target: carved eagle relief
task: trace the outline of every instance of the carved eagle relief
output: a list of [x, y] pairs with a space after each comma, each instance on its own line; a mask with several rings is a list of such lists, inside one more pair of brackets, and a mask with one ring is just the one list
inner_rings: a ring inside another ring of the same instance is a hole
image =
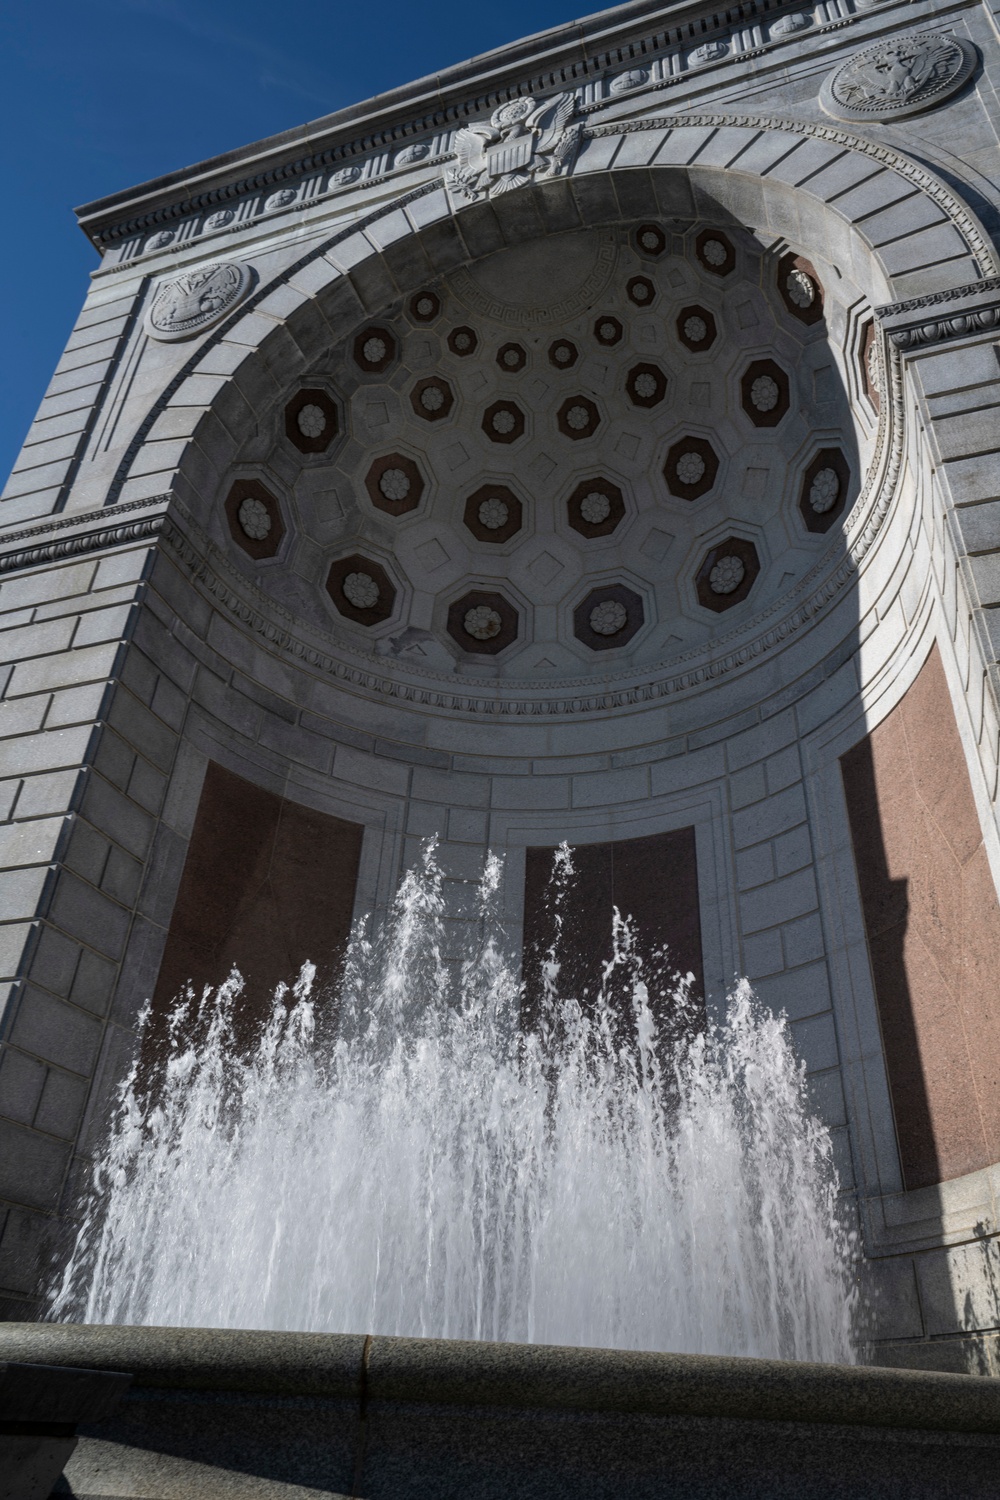
[[449, 170], [447, 180], [451, 189], [474, 201], [482, 197], [493, 197], [526, 184], [536, 177], [560, 175], [571, 160], [578, 144], [579, 126], [569, 124], [576, 107], [575, 94], [564, 92], [540, 103], [530, 96], [521, 97], [498, 107], [488, 123], [466, 126], [457, 132], [454, 142], [457, 163]]

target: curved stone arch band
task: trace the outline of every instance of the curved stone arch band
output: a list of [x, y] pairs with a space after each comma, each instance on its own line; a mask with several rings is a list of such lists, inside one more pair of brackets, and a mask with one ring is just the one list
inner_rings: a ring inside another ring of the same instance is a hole
[[[703, 127], [719, 130], [770, 132], [822, 140], [880, 162], [884, 168], [902, 176], [932, 200], [961, 237], [975, 268], [972, 275], [959, 265], [953, 271], [955, 283], [1000, 273], [1000, 259], [974, 214], [950, 188], [928, 170], [893, 148], [865, 140], [851, 131], [825, 124], [765, 115], [706, 113], [686, 113], [586, 127], [583, 132], [584, 143], [613, 137]], [[316, 245], [272, 281], [260, 285], [194, 349], [191, 356], [163, 390], [126, 449], [108, 491], [104, 504], [116, 504], [135, 458], [159, 416], [211, 349], [217, 346], [245, 318], [265, 307], [268, 297], [351, 238], [362, 235], [382, 219], [434, 194], [441, 194], [444, 204], [449, 203], [441, 180], [432, 180], [373, 209], [370, 213]], [[736, 141], [727, 168], [698, 167], [696, 159], [649, 163], [649, 158], [615, 166], [613, 159], [587, 166], [587, 149], [582, 150], [571, 173], [560, 182], [571, 189], [573, 180], [599, 171], [612, 175], [639, 170], [712, 173], [720, 181], [727, 171], [740, 172], [735, 164], [751, 141], [738, 147]], [[873, 305], [894, 300], [891, 275], [883, 274], [885, 288], [870, 296]], [[471, 206], [450, 204], [450, 215], [457, 225]], [[331, 263], [329, 281], [351, 275]], [[368, 239], [368, 256], [383, 255], [383, 247]], [[766, 183], [767, 171], [740, 174]], [[411, 233], [418, 236], [423, 226], [410, 217]], [[791, 185], [791, 191], [817, 196], [806, 187]], [[517, 191], [530, 195], [545, 188], [525, 187]], [[317, 285], [302, 301], [316, 297], [323, 287]], [[876, 264], [880, 255], [873, 247], [866, 247]], [[832, 210], [845, 226], [852, 221]], [[790, 186], [778, 178], [775, 185]]]

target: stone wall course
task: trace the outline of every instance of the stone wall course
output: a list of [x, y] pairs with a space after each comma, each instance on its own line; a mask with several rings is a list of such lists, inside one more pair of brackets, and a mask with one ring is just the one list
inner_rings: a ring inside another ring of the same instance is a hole
[[90, 945], [108, 958], [117, 959], [121, 958], [130, 916], [125, 909], [64, 868], [57, 874], [49, 911], [51, 920], [65, 932]]
[[169, 770], [176, 748], [177, 736], [160, 718], [122, 686], [114, 695], [107, 717], [107, 723], [132, 747], [162, 771]]
[[[572, 777], [572, 806], [577, 807], [611, 806], [647, 799], [649, 795], [649, 773], [645, 767], [635, 767], [630, 769], [579, 775]], [[494, 805], [502, 805], [496, 798], [496, 788], [494, 788]]]
[[89, 1092], [89, 1081], [57, 1068], [51, 1066], [47, 1071], [44, 1087], [33, 1122], [34, 1128], [72, 1143], [78, 1135]]
[[736, 854], [736, 867], [737, 883], [740, 890], [747, 890], [772, 882], [776, 873], [772, 847], [769, 841], [740, 851]]
[[33, 697], [7, 700], [0, 703], [0, 739], [31, 734], [41, 729], [46, 720], [46, 716], [51, 699], [49, 694], [42, 694]]
[[42, 922], [40, 926], [31, 957], [31, 973], [33, 982], [54, 994], [65, 998], [69, 995], [75, 976], [80, 957], [80, 946], [49, 924]]
[[743, 945], [742, 969], [751, 981], [757, 981], [779, 973], [783, 970], [784, 964], [780, 928], [774, 928], [744, 936]]
[[[568, 809], [571, 804], [571, 779], [567, 777], [554, 777], [522, 779], [499, 775], [493, 778], [491, 792], [491, 806], [500, 809]], [[601, 805], [604, 799], [599, 796], [596, 804], [588, 803], [583, 805]]]
[[[118, 653], [117, 643], [112, 642], [18, 661], [8, 685], [8, 695], [12, 698], [52, 691], [90, 682], [106, 681], [113, 674]], [[75, 617], [66, 622], [71, 634], [76, 624]], [[38, 738], [51, 739], [55, 736], [41, 736]], [[63, 731], [73, 735], [77, 731]], [[63, 622], [45, 622], [54, 624]]]
[[22, 994], [10, 1036], [14, 1046], [46, 1062], [50, 1062], [86, 1079], [93, 1073], [102, 1032], [100, 1021], [91, 1014], [29, 985]]
[[69, 810], [81, 794], [81, 778], [79, 766], [68, 770], [26, 776], [19, 783], [13, 813], [18, 818], [40, 817]]
[[[69, 1161], [70, 1145], [0, 1118], [0, 1197], [11, 1203], [52, 1212], [57, 1206]], [[30, 1272], [32, 1282], [37, 1276], [37, 1261], [32, 1267], [29, 1260], [26, 1270]], [[9, 1220], [5, 1230], [5, 1241], [10, 1231]], [[27, 1290], [27, 1285], [18, 1289]]]
[[136, 858], [144, 858], [149, 849], [154, 823], [151, 817], [101, 774], [91, 774], [86, 781], [79, 808], [81, 815], [96, 827], [107, 830], [117, 842]]
[[7, 629], [0, 632], [0, 646], [7, 661], [22, 661], [29, 658], [65, 651], [70, 645], [77, 622], [75, 616]]
[[767, 885], [743, 893], [740, 898], [741, 923], [744, 931], [748, 933], [785, 922], [818, 908], [818, 898], [814, 874], [810, 867], [773, 881]]
[[790, 1020], [794, 1022], [808, 1017], [830, 1013], [831, 1000], [829, 976], [826, 961], [820, 961], [759, 978], [755, 986], [758, 995], [775, 1013], [786, 1012]]

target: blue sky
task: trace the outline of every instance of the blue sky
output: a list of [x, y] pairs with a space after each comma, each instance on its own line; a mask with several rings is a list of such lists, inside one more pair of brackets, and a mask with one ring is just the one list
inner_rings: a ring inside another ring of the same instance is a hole
[[571, 7], [568, 0], [506, 0], [504, 4], [443, 0], [417, 5], [390, 0], [368, 5], [319, 0], [303, 5], [255, 0], [52, 0], [47, 4], [10, 0], [0, 11], [0, 139], [4, 144], [5, 233], [0, 237], [3, 337], [0, 371], [0, 481], [8, 474], [81, 304], [97, 257], [77, 227], [71, 207], [319, 116], [530, 33], [600, 8], [600, 4]]

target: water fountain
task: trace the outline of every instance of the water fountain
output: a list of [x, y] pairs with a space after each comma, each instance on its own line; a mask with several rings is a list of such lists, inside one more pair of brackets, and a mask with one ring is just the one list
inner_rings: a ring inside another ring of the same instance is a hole
[[[130, 1073], [79, 1240], [53, 1303], [53, 1317], [88, 1322], [349, 1332], [836, 1361], [854, 1359], [855, 1239], [838, 1214], [829, 1134], [811, 1114], [785, 1023], [759, 1008], [745, 982], [734, 987], [723, 1021], [700, 1029], [689, 981], [643, 953], [627, 917], [616, 913], [614, 946], [595, 998], [560, 993], [560, 932], [573, 874], [569, 849], [557, 858], [552, 947], [542, 966], [544, 998], [537, 1030], [519, 1031], [520, 980], [504, 954], [496, 907], [501, 865], [491, 858], [479, 886], [478, 941], [461, 961], [445, 961], [443, 876], [430, 843], [419, 868], [406, 875], [382, 940], [354, 938], [332, 1028], [321, 1024], [308, 963], [290, 991], [280, 989], [255, 1048], [241, 1056], [232, 1019], [244, 981], [235, 973], [217, 991], [183, 997], [170, 1019], [163, 1074]], [[629, 996], [624, 1017], [611, 992]]]
[[627, 916], [615, 913], [613, 945], [596, 995], [560, 993], [562, 918], [573, 875], [570, 851], [559, 850], [553, 877], [553, 943], [538, 965], [541, 1000], [527, 1029], [520, 976], [505, 956], [497, 905], [502, 867], [491, 857], [479, 885], [476, 940], [462, 958], [446, 957], [444, 885], [432, 842], [403, 883], [383, 934], [356, 931], [337, 996], [318, 996], [312, 964], [275, 994], [269, 1017], [249, 1048], [237, 1022], [242, 978], [181, 998], [160, 1035], [149, 1017], [136, 1064], [124, 1083], [73, 1254], [52, 1298], [50, 1323], [0, 1328], [0, 1355], [22, 1360], [132, 1372], [136, 1383], [120, 1414], [89, 1427], [61, 1482], [63, 1494], [169, 1500], [251, 1494], [273, 1500], [313, 1497], [555, 1497], [759, 1495], [796, 1497], [885, 1493], [903, 1472], [909, 1494], [941, 1494], [958, 1472], [976, 1489], [993, 1473], [1000, 1425], [992, 1384], [939, 1374], [866, 1369], [858, 1364], [857, 1243], [839, 1201], [828, 1133], [812, 1115], [784, 1020], [763, 1010], [744, 981], [734, 987], [721, 1018], [708, 1021], [688, 977], [670, 973], [666, 954], [646, 954]]

